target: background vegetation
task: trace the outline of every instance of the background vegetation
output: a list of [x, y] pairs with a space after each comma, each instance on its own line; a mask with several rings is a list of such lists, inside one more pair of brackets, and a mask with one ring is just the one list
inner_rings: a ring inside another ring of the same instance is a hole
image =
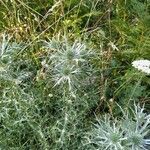
[[[96, 143], [101, 139], [97, 139], [97, 133], [105, 131], [102, 124], [108, 124], [108, 131], [112, 131], [110, 126], [114, 123], [116, 128], [123, 133], [130, 133], [134, 124], [140, 128], [145, 124], [140, 124], [136, 114], [141, 115], [143, 120], [147, 123], [142, 131], [137, 132], [139, 139], [133, 140], [127, 146], [128, 141], [119, 140], [125, 149], [136, 150], [144, 149], [141, 145], [141, 140], [150, 135], [144, 130], [149, 131], [150, 118], [145, 116], [150, 112], [150, 80], [149, 76], [134, 69], [131, 65], [132, 61], [139, 59], [150, 59], [150, 0], [49, 0], [0, 0], [0, 94], [1, 98], [0, 105], [0, 149], [9, 150], [37, 150], [47, 150], [54, 149], [71, 150], [106, 149], [119, 150], [121, 147], [113, 143], [110, 147], [105, 147], [106, 145], [102, 143]], [[96, 118], [105, 118], [104, 115], [108, 116], [103, 123], [99, 123], [95, 129], [92, 123], [96, 124]], [[123, 128], [122, 123], [129, 122], [130, 131], [128, 132]], [[145, 104], [145, 111], [137, 109], [136, 103], [142, 106]], [[124, 137], [131, 139], [131, 134]]]

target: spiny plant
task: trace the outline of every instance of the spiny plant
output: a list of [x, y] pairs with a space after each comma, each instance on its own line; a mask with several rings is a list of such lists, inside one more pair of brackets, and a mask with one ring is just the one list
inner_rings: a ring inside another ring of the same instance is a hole
[[[148, 133], [138, 127], [135, 115], [130, 116], [127, 114], [123, 116], [123, 119], [114, 119], [108, 115], [102, 120], [98, 120], [99, 124], [95, 125], [94, 131], [88, 135], [89, 144], [82, 144], [81, 142], [85, 133], [93, 120], [93, 113], [108, 112], [108, 106], [111, 114], [122, 114], [114, 105], [116, 100], [122, 108], [132, 106], [128, 102], [136, 100], [144, 103], [149, 100], [149, 76], [143, 77], [140, 73], [135, 76], [135, 72], [131, 68], [131, 61], [137, 59], [149, 59], [149, 49], [150, 45], [149, 34], [149, 0], [132, 0], [128, 1], [122, 0], [118, 1], [90, 0], [75, 0], [43, 1], [39, 0], [35, 1], [31, 0], [0, 0], [0, 31], [11, 34], [11, 39], [7, 34], [3, 35], [1, 42], [0, 63], [0, 93], [1, 97], [0, 106], [0, 149], [33, 149], [46, 150], [53, 149], [76, 150], [109, 149], [124, 148], [125, 150], [149, 148]], [[107, 139], [104, 144], [100, 144], [102, 141], [96, 138], [100, 134], [98, 131], [100, 127], [102, 137], [107, 133]], [[66, 34], [66, 37], [57, 39], [52, 37]], [[140, 127], [147, 126], [146, 120], [141, 122]], [[127, 122], [131, 129], [127, 131], [124, 125]], [[20, 43], [24, 42], [28, 45], [22, 48]], [[44, 44], [36, 41], [40, 41], [44, 39]], [[93, 143], [96, 139], [97, 144]], [[104, 102], [107, 106], [105, 108]], [[111, 136], [108, 131], [112, 134]]]
[[123, 116], [121, 119], [113, 118], [109, 115], [105, 115], [104, 118], [98, 119], [97, 117], [97, 123], [94, 123], [94, 126], [92, 127], [92, 131], [88, 133], [86, 137], [87, 145], [92, 145], [92, 149], [97, 149], [102, 150], [100, 149], [111, 150], [126, 150], [130, 149], [135, 150], [139, 150], [143, 149], [144, 150], [148, 150], [150, 145], [149, 129], [150, 125], [150, 115], [144, 113], [144, 105], [142, 108], [138, 105], [135, 105], [135, 109], [133, 111], [132, 109], [133, 115], [130, 115], [129, 111], [125, 112], [123, 110]]
[[23, 44], [21, 43], [17, 43], [13, 41], [11, 41], [12, 39], [13, 38], [8, 35], [4, 33], [4, 34], [1, 35], [0, 48], [0, 66], [1, 70], [0, 68], [1, 75], [0, 75], [3, 80], [15, 81], [15, 74], [12, 66], [15, 61], [14, 62], [16, 55], [16, 53], [23, 48]]
[[81, 86], [83, 81], [88, 77], [88, 74], [90, 76], [92, 72], [92, 67], [90, 63], [90, 60], [94, 54], [84, 43], [81, 43], [78, 41], [73, 42], [73, 44], [69, 44], [71, 43], [65, 38], [61, 41], [51, 40], [47, 42], [48, 41], [43, 42], [45, 43], [45, 47], [47, 50], [48, 55], [49, 53], [49, 58], [46, 58], [49, 60], [43, 60], [49, 62], [50, 62], [50, 71], [52, 71], [52, 79], [55, 83], [54, 87], [58, 85], [67, 86], [69, 91], [71, 91], [75, 88], [78, 88], [78, 86]]

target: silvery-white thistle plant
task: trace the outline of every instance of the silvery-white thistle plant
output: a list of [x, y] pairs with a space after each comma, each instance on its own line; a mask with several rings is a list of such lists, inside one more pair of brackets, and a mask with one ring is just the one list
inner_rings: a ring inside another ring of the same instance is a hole
[[57, 40], [49, 40], [48, 42], [44, 42], [45, 44], [44, 48], [45, 47], [50, 56], [48, 60], [48, 64], [49, 62], [50, 64], [52, 75], [52, 77], [54, 81], [55, 82], [54, 87], [58, 85], [67, 85], [70, 92], [74, 87], [77, 87], [79, 82], [81, 86], [80, 80], [81, 81], [89, 71], [91, 68], [89, 61], [90, 58], [93, 54], [87, 47], [84, 43], [81, 43], [78, 41], [73, 42], [73, 44], [70, 44], [68, 40], [65, 37], [64, 40], [61, 41]]
[[147, 148], [149, 147], [150, 149], [150, 137], [148, 137], [149, 132], [150, 128], [150, 115], [148, 115], [145, 113], [144, 112], [144, 105], [142, 108], [138, 105], [136, 106], [135, 104], [135, 110], [133, 111], [134, 117], [132, 120], [129, 116], [128, 118], [128, 114], [124, 117], [126, 117], [123, 121], [123, 129], [125, 133], [125, 135], [127, 139], [125, 146], [127, 148], [133, 150], [148, 150]]
[[149, 150], [150, 148], [150, 137], [148, 137], [149, 132], [150, 128], [150, 116], [143, 112], [144, 111], [144, 107], [140, 108], [141, 107], [135, 105], [135, 110], [133, 111], [134, 115], [134, 119], [128, 114], [130, 113], [124, 113], [124, 114], [123, 118], [119, 120], [120, 119], [113, 120], [109, 115], [104, 117], [103, 119], [97, 119], [97, 123], [94, 124], [92, 131], [89, 132], [86, 137], [87, 145], [93, 146], [93, 149], [98, 150]]
[[10, 41], [12, 40], [12, 37], [8, 35], [4, 34], [2, 34], [0, 44], [0, 60], [2, 61], [6, 61], [11, 62], [12, 58], [12, 55], [13, 57], [16, 51], [22, 49], [20, 48], [24, 48], [23, 47], [22, 43], [18, 43]]
[[13, 64], [14, 59], [16, 52], [20, 50], [23, 46], [21, 43], [12, 42], [12, 37], [11, 37], [5, 33], [1, 35], [0, 40], [0, 78], [2, 78], [6, 80], [13, 80], [12, 74], [13, 76], [14, 72], [15, 71], [10, 70], [12, 69], [11, 67]]
[[122, 143], [124, 139], [123, 132], [121, 129], [122, 128], [120, 124], [119, 125], [119, 121], [115, 120], [112, 121], [110, 116], [106, 114], [102, 120], [97, 119], [97, 123], [95, 124], [94, 125], [92, 131], [89, 133], [87, 134], [89, 135], [88, 138], [86, 137], [88, 140], [88, 145], [93, 145], [93, 149], [102, 150], [119, 150], [123, 149]]

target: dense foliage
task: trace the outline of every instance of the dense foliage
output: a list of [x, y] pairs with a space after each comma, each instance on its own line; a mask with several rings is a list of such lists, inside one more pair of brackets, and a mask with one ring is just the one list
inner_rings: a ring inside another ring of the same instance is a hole
[[132, 67], [132, 61], [140, 59], [145, 59], [150, 60], [150, 0], [49, 0], [0, 0], [0, 94], [1, 98], [0, 103], [0, 149], [5, 150], [52, 150], [120, 150], [134, 150], [149, 149], [150, 145], [150, 135], [149, 131], [150, 123], [150, 82], [150, 75], [143, 73]]

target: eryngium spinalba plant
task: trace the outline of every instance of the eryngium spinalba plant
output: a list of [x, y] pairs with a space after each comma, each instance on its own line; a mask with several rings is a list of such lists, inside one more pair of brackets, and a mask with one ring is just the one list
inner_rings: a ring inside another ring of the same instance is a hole
[[109, 115], [105, 115], [103, 119], [97, 119], [97, 123], [94, 124], [92, 131], [87, 134], [86, 139], [87, 143], [86, 148], [88, 144], [92, 149], [99, 150], [149, 150], [150, 148], [150, 137], [148, 137], [150, 126], [150, 115], [148, 115], [143, 112], [145, 109], [138, 106], [135, 106], [135, 110], [133, 111], [134, 115], [134, 118], [129, 115], [129, 113], [124, 113], [124, 115], [122, 119], [121, 120], [117, 119], [112, 119]]
[[14, 79], [15, 73], [13, 69], [15, 68], [11, 67], [14, 65], [15, 59], [17, 52], [21, 50], [23, 47], [23, 43], [16, 43], [14, 40], [12, 43], [12, 37], [10, 37], [10, 36], [6, 34], [2, 34], [0, 37], [0, 79], [1, 79], [4, 81], [2, 82], [7, 81], [11, 81], [15, 82], [18, 80]]
[[76, 88], [80, 85], [82, 85], [82, 83], [81, 83], [84, 79], [90, 75], [91, 70], [90, 59], [93, 54], [89, 48], [87, 48], [86, 44], [82, 43], [78, 42], [80, 41], [75, 41], [72, 43], [70, 43], [65, 37], [62, 41], [53, 39], [48, 41], [44, 41], [45, 45], [44, 48], [46, 48], [49, 55], [48, 61], [47, 59], [48, 65], [50, 62], [50, 68], [51, 68], [50, 72], [52, 73], [54, 83], [54, 87], [60, 85], [68, 87], [69, 91], [72, 91], [76, 86]]

